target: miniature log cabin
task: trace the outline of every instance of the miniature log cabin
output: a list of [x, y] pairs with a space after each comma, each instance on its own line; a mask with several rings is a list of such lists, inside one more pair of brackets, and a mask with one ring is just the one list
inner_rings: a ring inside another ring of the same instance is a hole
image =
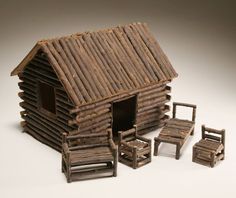
[[62, 133], [66, 132], [71, 135], [80, 134], [97, 133], [102, 132], [109, 128], [112, 128], [114, 138], [118, 137], [118, 131], [125, 131], [137, 125], [138, 134], [144, 134], [162, 126], [168, 117], [165, 113], [169, 110], [169, 106], [165, 104], [171, 100], [169, 94], [171, 89], [168, 85], [177, 74], [152, 34], [145, 23], [134, 23], [109, 29], [92, 32], [79, 33], [59, 38], [39, 41], [17, 67], [12, 71], [11, 75], [18, 75], [20, 79], [19, 86], [22, 91], [19, 94], [23, 101], [19, 105], [24, 109], [21, 113], [22, 118], [25, 120], [21, 122], [24, 131], [28, 133], [43, 143], [48, 145], [61, 152], [62, 137]]

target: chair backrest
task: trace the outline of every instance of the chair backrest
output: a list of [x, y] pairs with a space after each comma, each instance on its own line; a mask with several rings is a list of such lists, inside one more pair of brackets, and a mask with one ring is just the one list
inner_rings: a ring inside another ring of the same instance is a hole
[[192, 108], [192, 116], [191, 121], [195, 122], [196, 118], [196, 110], [197, 106], [193, 104], [183, 103], [178, 102], [174, 102], [173, 105], [173, 118], [177, 118], [176, 117], [177, 106], [182, 106]]
[[207, 127], [204, 126], [206, 125], [202, 125], [202, 139], [208, 139], [213, 140], [219, 142], [221, 142], [224, 146], [225, 144], [225, 129], [219, 130]]
[[108, 129], [107, 131], [99, 133], [89, 134], [83, 134], [73, 135], [69, 135], [65, 133], [63, 133], [63, 143], [67, 143], [68, 147], [73, 147], [78, 145], [82, 146], [80, 145], [108, 145], [109, 143], [109, 139], [112, 139], [112, 133], [111, 129]]
[[135, 139], [137, 134], [137, 126], [135, 125], [134, 124], [133, 128], [130, 129], [125, 131], [119, 131], [118, 134], [118, 139], [119, 137], [118, 141], [121, 142], [122, 140], [125, 141], [129, 141]]

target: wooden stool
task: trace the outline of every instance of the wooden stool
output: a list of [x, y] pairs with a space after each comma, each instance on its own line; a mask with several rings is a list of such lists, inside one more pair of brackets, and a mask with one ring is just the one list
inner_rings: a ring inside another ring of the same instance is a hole
[[193, 146], [193, 150], [192, 161], [200, 164], [212, 167], [214, 167], [217, 162], [221, 160], [224, 160], [225, 154], [225, 129], [219, 130], [214, 129], [210, 128], [204, 126], [206, 125], [202, 125], [202, 139]]

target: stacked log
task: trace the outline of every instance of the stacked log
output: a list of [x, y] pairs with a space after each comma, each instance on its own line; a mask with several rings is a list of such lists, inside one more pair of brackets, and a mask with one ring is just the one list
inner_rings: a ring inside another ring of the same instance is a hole
[[76, 118], [68, 123], [71, 125], [77, 125], [78, 129], [70, 132], [70, 134], [91, 133], [101, 132], [112, 126], [112, 102], [122, 100], [122, 98], [126, 98], [130, 95], [138, 95], [137, 104], [137, 108], [136, 123], [138, 127], [138, 133], [143, 134], [151, 131], [157, 128], [162, 127], [165, 121], [169, 118], [166, 114], [170, 109], [166, 103], [169, 102], [171, 97], [167, 94], [171, 92], [171, 88], [165, 84], [169, 83], [167, 82], [163, 83], [152, 85], [139, 90], [135, 90], [126, 94], [121, 94], [98, 102], [92, 103], [78, 107], [70, 111], [71, 114], [75, 114]]
[[145, 89], [146, 90], [140, 90], [140, 92], [138, 96], [137, 107], [136, 126], [137, 124], [138, 132], [139, 134], [143, 134], [151, 131], [163, 126], [165, 120], [169, 118], [166, 114], [169, 110], [170, 109], [168, 105], [165, 104], [170, 101], [171, 97], [167, 94], [171, 92], [171, 88], [164, 83], [160, 83], [160, 84], [155, 85]]
[[93, 133], [97, 133], [105, 131], [107, 128], [111, 127], [112, 116], [111, 109], [111, 105], [112, 104], [108, 103], [102, 104], [102, 102], [99, 106], [94, 106], [95, 104], [86, 105], [82, 106], [76, 111], [75, 116], [76, 114], [75, 120], [72, 121], [72, 123], [76, 123], [78, 127], [78, 129], [70, 132], [69, 133], [74, 135], [75, 134], [79, 134], [83, 133], [86, 134]]
[[[73, 120], [75, 116], [70, 114], [69, 110], [74, 108], [74, 106], [71, 102], [56, 75], [54, 71], [43, 53], [39, 53], [32, 59], [23, 72], [19, 75], [21, 82], [19, 82], [19, 86], [22, 91], [18, 94], [23, 101], [19, 105], [24, 109], [21, 113], [21, 115], [24, 120], [22, 123], [23, 131], [29, 134], [41, 142], [61, 152], [62, 132], [67, 131], [75, 130], [77, 128], [74, 126], [69, 126], [68, 123], [69, 120]], [[55, 116], [51, 116], [47, 115], [39, 110], [38, 99], [38, 85], [37, 87], [39, 81], [45, 82], [55, 88], [55, 98], [56, 112]]]

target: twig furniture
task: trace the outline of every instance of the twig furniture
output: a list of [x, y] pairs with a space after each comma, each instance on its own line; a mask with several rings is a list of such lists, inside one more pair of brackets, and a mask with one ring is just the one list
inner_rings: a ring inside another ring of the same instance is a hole
[[212, 167], [220, 160], [224, 160], [225, 154], [225, 129], [219, 130], [214, 129], [210, 128], [204, 126], [206, 125], [202, 125], [202, 139], [193, 146], [193, 150], [192, 161], [200, 164]]
[[[167, 121], [160, 133], [159, 136], [154, 138], [155, 141], [154, 146], [154, 155], [157, 156], [158, 152], [158, 148], [160, 144], [160, 143], [164, 142], [165, 143], [175, 144], [176, 146], [176, 154], [175, 158], [179, 160], [180, 154], [180, 150], [184, 143], [185, 143], [189, 136], [194, 134], [194, 130], [196, 113], [196, 105], [181, 103], [174, 102], [173, 105], [173, 118]], [[178, 119], [176, 117], [176, 107], [179, 106], [189, 107], [193, 109], [192, 114], [192, 121], [188, 120]]]
[[133, 128], [126, 131], [119, 131], [118, 150], [118, 156], [119, 162], [120, 162], [135, 169], [140, 167], [150, 162], [151, 162], [151, 140], [138, 135], [137, 134], [137, 127], [135, 124]]
[[68, 183], [72, 181], [87, 179], [98, 177], [115, 176], [117, 175], [117, 147], [114, 143], [112, 139], [112, 135], [111, 130], [105, 131], [107, 132], [82, 135], [68, 135], [64, 134], [63, 140], [62, 151], [62, 172], [64, 172], [66, 176]]

